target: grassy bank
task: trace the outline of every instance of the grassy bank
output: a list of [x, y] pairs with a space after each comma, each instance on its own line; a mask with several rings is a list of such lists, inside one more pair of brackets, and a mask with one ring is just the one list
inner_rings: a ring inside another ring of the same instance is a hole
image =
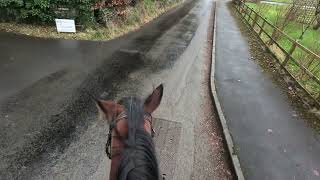
[[120, 18], [116, 18], [105, 27], [97, 25], [93, 27], [78, 31], [77, 33], [57, 33], [55, 26], [45, 26], [25, 24], [11, 23], [0, 23], [0, 31], [12, 32], [20, 34], [28, 35], [37, 37], [48, 38], [77, 39], [75, 40], [107, 40], [115, 38], [137, 29], [148, 22], [157, 17], [166, 11], [183, 2], [183, 0], [169, 1], [169, 3], [164, 4], [159, 1], [143, 0], [138, 4], [134, 7], [127, 7], [125, 10], [125, 16]]
[[[286, 27], [285, 25], [284, 31], [288, 36], [295, 40], [297, 40], [303, 45], [309, 49], [317, 54], [320, 54], [320, 31], [313, 30], [311, 26], [307, 31], [306, 31], [302, 39], [299, 39], [302, 33], [302, 29], [306, 27], [296, 21], [290, 21]], [[302, 84], [315, 99], [320, 99], [320, 85], [314, 80], [308, 76], [306, 76], [304, 72], [297, 64], [290, 60], [286, 66], [287, 70]], [[276, 25], [279, 20], [280, 14], [285, 14], [282, 12], [286, 12], [288, 6], [282, 6], [266, 4], [262, 4], [246, 3], [252, 8], [260, 14], [265, 18], [272, 24]], [[296, 48], [292, 55], [293, 58], [311, 72], [315, 77], [320, 78], [320, 64], [319, 59], [315, 59], [307, 53], [300, 48]], [[279, 47], [273, 44], [269, 44], [269, 38], [266, 34], [261, 34], [261, 38], [268, 46], [271, 50], [278, 58], [282, 62], [284, 62], [286, 55], [284, 52], [279, 49]], [[291, 48], [293, 43], [284, 35], [279, 38], [275, 41], [287, 52], [289, 52]], [[274, 30], [271, 26], [267, 25], [263, 29], [270, 35], [272, 35]], [[261, 26], [263, 22], [261, 18], [256, 22]], [[256, 25], [255, 29], [258, 33], [260, 29]]]
[[320, 133], [320, 115], [319, 109], [313, 107], [307, 106], [305, 104], [313, 101], [307, 96], [305, 96], [304, 92], [292, 83], [291, 79], [288, 77], [282, 68], [279, 68], [279, 65], [272, 55], [265, 50], [260, 41], [257, 41], [256, 36], [253, 36], [252, 30], [248, 29], [247, 25], [243, 23], [243, 18], [236, 12], [233, 13], [241, 32], [247, 37], [250, 54], [253, 60], [257, 63], [262, 67], [262, 72], [272, 76], [271, 77], [278, 86], [283, 88], [283, 91], [287, 93], [288, 98], [288, 102], [293, 106], [298, 114], [312, 127], [318, 132]]
[[[287, 7], [288, 6], [282, 6], [266, 4], [261, 4], [247, 3], [248, 6], [260, 12], [260, 14], [273, 24], [276, 22], [279, 10], [280, 11], [285, 11]], [[320, 31], [313, 30], [311, 25], [311, 27], [304, 33], [303, 38], [299, 40], [300, 43], [311, 50], [317, 53], [318, 54], [320, 54]], [[302, 29], [306, 27], [306, 25], [304, 25], [295, 21], [292, 21], [285, 27], [284, 32], [294, 39], [299, 39], [300, 36], [302, 32]], [[285, 49], [289, 50], [291, 46], [291, 44], [288, 40], [284, 38], [279, 38], [279, 42]]]

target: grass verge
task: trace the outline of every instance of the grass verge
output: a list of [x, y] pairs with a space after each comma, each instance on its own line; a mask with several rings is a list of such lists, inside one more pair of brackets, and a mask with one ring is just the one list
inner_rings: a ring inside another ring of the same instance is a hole
[[114, 39], [115, 38], [123, 35], [129, 32], [137, 29], [143, 25], [149, 22], [163, 13], [172, 8], [183, 2], [183, 0], [170, 1], [170, 3], [164, 4], [158, 1], [145, 0], [133, 7], [127, 7], [125, 11], [126, 11], [126, 16], [122, 18], [118, 18], [110, 23], [109, 23], [107, 27], [101, 26], [97, 26], [78, 31], [77, 33], [57, 33], [55, 26], [46, 26], [25, 24], [13, 23], [0, 23], [0, 31], [11, 32], [31, 36], [45, 38], [58, 38], [63, 39], [86, 40], [97, 40], [97, 41]]
[[[302, 39], [299, 38], [302, 32], [303, 25], [295, 21], [291, 21], [284, 29], [284, 32], [290, 37], [299, 41], [299, 43], [303, 45], [315, 53], [320, 55], [320, 33], [310, 27], [305, 33]], [[320, 99], [320, 85], [304, 73], [298, 65], [290, 60], [286, 67], [289, 72], [305, 87], [315, 99]], [[320, 78], [320, 64], [319, 59], [315, 59], [307, 53], [300, 48], [296, 48], [292, 55], [296, 61], [303, 65], [307, 69], [312, 73], [315, 77]], [[283, 11], [287, 10], [287, 6], [282, 6], [261, 4], [247, 3], [247, 5], [255, 10], [265, 18], [272, 24], [276, 24], [276, 20], [279, 15], [279, 11]], [[285, 36], [281, 36], [277, 41], [280, 46], [288, 52], [292, 46], [292, 42]], [[285, 53], [276, 46], [269, 46], [269, 47], [273, 53], [277, 56], [280, 61], [283, 62], [285, 58]], [[270, 36], [274, 30], [269, 25], [265, 25], [264, 29]], [[270, 38], [262, 33], [261, 38], [264, 42], [268, 44]], [[263, 22], [260, 18], [260, 21], [256, 22], [261, 26]], [[255, 31], [259, 33], [259, 28], [255, 26]]]
[[[247, 37], [249, 47], [250, 55], [252, 56], [251, 60], [255, 61], [262, 68], [262, 72], [267, 76], [271, 77], [274, 82], [280, 87], [281, 87], [286, 94], [290, 103], [295, 111], [293, 116], [298, 116], [303, 117], [307, 124], [320, 134], [320, 110], [310, 105], [313, 101], [304, 92], [287, 74], [279, 64], [275, 58], [269, 52], [265, 47], [265, 43], [257, 38], [257, 36], [253, 36], [253, 30], [243, 22], [247, 20], [245, 20], [237, 13], [235, 9], [232, 9], [232, 14], [235, 18], [238, 25], [241, 33]], [[234, 8], [231, 5], [230, 8]]]
[[[250, 3], [246, 3], [247, 5], [255, 10], [260, 12], [260, 14], [273, 24], [275, 24], [278, 15], [278, 11], [285, 11], [287, 7], [288, 6], [281, 6], [268, 4], [258, 3], [260, 4]], [[310, 28], [309, 27], [303, 36], [303, 37], [299, 42], [306, 47], [315, 52], [319, 54], [320, 52], [320, 32], [316, 30], [312, 29], [312, 25]], [[295, 21], [291, 21], [288, 25], [288, 26], [285, 27], [284, 32], [294, 39], [298, 39], [300, 36], [302, 32], [303, 28], [306, 28], [306, 25], [304, 25]], [[280, 38], [279, 42], [282, 46], [286, 48], [286, 49], [291, 47], [291, 43], [285, 40]]]

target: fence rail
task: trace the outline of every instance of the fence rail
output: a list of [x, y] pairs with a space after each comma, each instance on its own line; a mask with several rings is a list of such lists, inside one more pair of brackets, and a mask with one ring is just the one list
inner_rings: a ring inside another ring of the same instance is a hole
[[[320, 56], [304, 46], [281, 30], [275, 26], [253, 9], [247, 5], [243, 3], [236, 4], [236, 8], [243, 18], [247, 23], [256, 33], [265, 44], [266, 46], [273, 54], [282, 67], [286, 70], [297, 83], [315, 102], [318, 107], [320, 107]], [[280, 38], [274, 38], [275, 33], [276, 34], [280, 35]], [[283, 42], [289, 43], [292, 46], [285, 45], [284, 46]]]

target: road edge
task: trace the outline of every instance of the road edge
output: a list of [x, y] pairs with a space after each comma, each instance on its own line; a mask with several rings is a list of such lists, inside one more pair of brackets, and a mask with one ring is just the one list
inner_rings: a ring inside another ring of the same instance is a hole
[[213, 30], [212, 45], [211, 62], [210, 81], [210, 85], [211, 97], [214, 103], [216, 112], [217, 112], [223, 132], [223, 135], [227, 145], [228, 150], [232, 163], [233, 168], [235, 175], [238, 180], [245, 180], [238, 156], [236, 152], [235, 153], [235, 148], [227, 122], [221, 107], [219, 99], [217, 93], [215, 83], [215, 68], [216, 38], [216, 24], [217, 26], [216, 19], [217, 14], [216, 16], [217, 6], [216, 8], [217, 3], [218, 2], [214, 1]]

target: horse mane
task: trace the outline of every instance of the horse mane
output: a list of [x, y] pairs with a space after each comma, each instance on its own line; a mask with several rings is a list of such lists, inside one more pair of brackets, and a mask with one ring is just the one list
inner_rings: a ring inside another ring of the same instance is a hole
[[143, 102], [139, 98], [133, 97], [128, 97], [130, 98], [125, 98], [119, 101], [125, 108], [127, 113], [128, 123], [128, 138], [126, 143], [126, 147], [122, 153], [122, 158], [119, 165], [117, 173], [117, 179], [120, 180], [151, 180], [159, 180], [159, 172], [155, 149], [155, 147], [151, 135], [147, 133], [144, 129], [144, 111]]

